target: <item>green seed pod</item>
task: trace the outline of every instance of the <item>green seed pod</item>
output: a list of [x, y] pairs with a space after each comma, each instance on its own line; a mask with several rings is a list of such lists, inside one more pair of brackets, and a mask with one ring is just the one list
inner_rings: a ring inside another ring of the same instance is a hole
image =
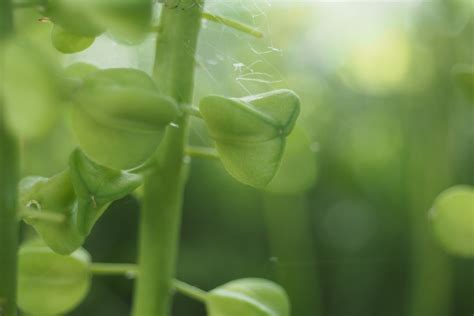
[[18, 304], [20, 309], [24, 312], [33, 315], [58, 315], [68, 312], [74, 308], [82, 301], [89, 291], [91, 280], [91, 275], [88, 268], [90, 261], [90, 255], [82, 248], [76, 251], [69, 256], [64, 256], [56, 254], [47, 247], [38, 242], [30, 242], [21, 247], [19, 251], [18, 282]]
[[89, 234], [93, 226], [98, 219], [113, 201], [120, 199], [132, 192], [140, 185], [142, 180], [141, 176], [112, 169], [98, 165], [90, 160], [79, 150], [75, 150], [72, 154], [70, 160], [71, 179], [75, 190], [78, 202], [77, 207], [77, 228], [80, 233], [85, 236]]
[[146, 34], [150, 31], [152, 15], [152, 0], [95, 0], [95, 4], [97, 7], [97, 12], [110, 34], [119, 41], [128, 44], [134, 44], [138, 43], [144, 39]]
[[40, 212], [48, 212], [60, 214], [64, 216], [64, 221], [60, 222], [55, 222], [47, 221], [37, 218], [26, 218], [25, 222], [32, 225], [48, 246], [54, 251], [60, 254], [66, 255], [71, 253], [83, 244], [85, 238], [76, 230], [76, 211], [75, 207], [76, 199], [70, 176], [69, 171], [67, 170], [51, 178], [33, 177], [26, 178], [20, 182], [20, 207], [27, 208]]
[[474, 104], [474, 65], [457, 65], [453, 67], [452, 73], [454, 80], [456, 84], [464, 94], [470, 101], [470, 102]]
[[28, 138], [40, 137], [50, 130], [56, 121], [62, 96], [61, 72], [59, 66], [54, 59], [35, 45], [18, 39], [11, 42], [7, 45], [3, 56], [0, 83], [4, 87], [5, 107], [5, 113], [8, 126], [16, 135]]
[[448, 252], [454, 255], [466, 257], [474, 257], [474, 188], [470, 186], [455, 186], [441, 193], [435, 200], [431, 213], [431, 221], [435, 235], [444, 249]]
[[85, 78], [92, 73], [97, 72], [99, 69], [95, 66], [87, 63], [80, 62], [72, 64], [65, 68], [65, 72], [66, 76], [71, 78], [78, 79], [83, 79]]
[[276, 284], [270, 281], [262, 279], [243, 279], [230, 282], [211, 291], [207, 296], [206, 303], [209, 316], [290, 316], [290, 306], [288, 297], [283, 288]]
[[265, 189], [268, 192], [280, 194], [296, 194], [308, 191], [315, 184], [317, 173], [317, 167], [315, 150], [304, 130], [300, 128], [295, 128], [292, 133], [288, 136], [287, 143], [280, 167], [275, 176]]
[[272, 179], [276, 173], [280, 164], [284, 150], [286, 137], [291, 133], [299, 113], [299, 98], [290, 90], [277, 90], [272, 92], [241, 98], [228, 98], [220, 96], [210, 96], [203, 98], [200, 104], [200, 110], [212, 137], [216, 142], [216, 146], [225, 167], [232, 176], [243, 183], [258, 188], [264, 188]]
[[86, 78], [84, 85], [76, 97], [73, 118], [74, 129], [82, 150], [93, 160], [102, 165], [117, 169], [127, 169], [135, 167], [147, 160], [157, 148], [160, 142], [166, 126], [174, 120], [178, 113], [177, 107], [174, 101], [155, 92], [156, 88], [148, 75], [137, 70], [127, 69], [100, 70]]
[[65, 54], [70, 54], [82, 51], [86, 49], [92, 45], [96, 37], [87, 37], [76, 35], [65, 30], [61, 26], [55, 25], [52, 30], [51, 37], [53, 45], [57, 50]]
[[96, 17], [95, 8], [87, 1], [65, 0], [49, 0], [46, 12], [46, 14], [54, 23], [59, 25], [67, 31], [78, 36], [91, 37], [96, 37], [105, 31], [99, 18]]

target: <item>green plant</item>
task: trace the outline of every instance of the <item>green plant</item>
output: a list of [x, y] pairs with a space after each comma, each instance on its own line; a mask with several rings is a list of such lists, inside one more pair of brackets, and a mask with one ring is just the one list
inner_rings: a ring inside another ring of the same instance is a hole
[[[268, 185], [279, 169], [287, 138], [292, 131], [299, 112], [299, 98], [290, 90], [278, 90], [241, 98], [209, 96], [201, 100], [199, 108], [193, 106], [193, 84], [196, 48], [202, 18], [218, 22], [259, 37], [261, 33], [241, 23], [203, 12], [204, 0], [163, 1], [159, 25], [152, 25], [153, 0], [103, 0], [97, 1], [39, 0], [26, 2], [2, 1], [0, 9], [2, 56], [0, 127], [1, 146], [0, 159], [1, 180], [0, 213], [0, 257], [8, 260], [0, 260], [0, 315], [16, 316], [16, 295], [18, 283], [18, 305], [23, 311], [47, 316], [65, 313], [75, 307], [86, 294], [92, 274], [128, 274], [136, 277], [133, 316], [169, 316], [172, 294], [176, 290], [204, 302], [211, 316], [228, 315], [289, 315], [289, 303], [284, 290], [272, 282], [260, 279], [245, 279], [232, 282], [207, 292], [174, 279], [183, 194], [189, 167], [189, 156], [219, 156], [228, 172], [242, 183], [261, 189]], [[65, 69], [42, 56], [40, 52], [30, 53], [34, 44], [19, 39], [12, 35], [12, 5], [17, 8], [35, 6], [52, 24], [52, 45], [63, 54], [77, 52], [89, 47], [100, 34], [107, 32], [115, 39], [130, 44], [140, 42], [150, 30], [158, 32], [153, 77], [134, 69], [98, 69], [88, 64], [77, 64]], [[138, 265], [92, 263], [86, 251], [80, 248], [98, 219], [113, 202], [136, 190], [143, 185]], [[71, 153], [68, 168], [53, 177], [26, 177], [19, 185], [19, 203], [16, 207], [17, 176], [18, 172], [16, 141], [12, 134], [28, 138], [42, 133], [53, 125], [64, 103], [70, 104], [73, 129], [80, 147]], [[189, 116], [195, 116], [205, 121], [218, 150], [188, 146]], [[18, 226], [17, 216], [35, 229], [42, 240], [25, 243], [19, 251], [19, 266], [16, 259]], [[33, 85], [25, 83], [25, 76], [31, 77]]]

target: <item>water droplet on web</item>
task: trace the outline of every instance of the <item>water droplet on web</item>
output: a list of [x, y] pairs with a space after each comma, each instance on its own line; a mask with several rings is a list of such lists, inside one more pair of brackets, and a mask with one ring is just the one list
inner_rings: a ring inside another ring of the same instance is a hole
[[170, 123], [170, 126], [174, 128], [179, 128], [179, 125], [175, 123]]

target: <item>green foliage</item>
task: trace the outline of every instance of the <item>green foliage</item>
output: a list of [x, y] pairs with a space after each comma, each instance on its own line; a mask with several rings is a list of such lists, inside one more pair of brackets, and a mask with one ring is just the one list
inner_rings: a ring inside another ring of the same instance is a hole
[[55, 25], [52, 30], [51, 37], [53, 46], [59, 51], [63, 53], [68, 54], [74, 53], [82, 51], [86, 49], [94, 43], [95, 37], [90, 37], [82, 36], [71, 33], [65, 30], [59, 25]]
[[4, 63], [2, 63], [2, 76], [0, 76], [0, 83], [4, 88], [6, 107], [6, 117], [9, 128], [18, 135], [29, 138], [33, 138], [44, 135], [53, 125], [58, 116], [59, 108], [63, 94], [63, 85], [61, 81], [61, 71], [58, 64], [36, 45], [26, 41], [19, 39], [6, 44], [4, 59]]
[[91, 159], [102, 165], [117, 169], [127, 169], [135, 167], [147, 160], [158, 147], [166, 126], [174, 120], [178, 113], [177, 107], [173, 100], [157, 93], [153, 82], [150, 77], [141, 71], [130, 69], [109, 69], [95, 72], [86, 77], [82, 86], [75, 97], [75, 104], [73, 114], [73, 127], [82, 149]]
[[281, 194], [294, 194], [306, 192], [313, 186], [316, 180], [317, 170], [316, 153], [308, 137], [302, 128], [295, 128], [293, 132], [288, 136], [287, 143], [283, 156], [280, 168], [265, 190], [269, 192]]
[[94, 2], [97, 6], [97, 13], [104, 24], [112, 36], [118, 40], [127, 44], [135, 44], [143, 40], [145, 35], [150, 31], [150, 25], [152, 17], [152, 1], [150, 0], [95, 0]]
[[71, 310], [81, 302], [88, 292], [91, 281], [91, 275], [89, 271], [90, 256], [83, 248], [77, 250], [69, 256], [64, 256], [56, 254], [41, 242], [35, 241], [27, 243], [20, 248], [19, 253], [18, 282], [18, 304], [21, 310], [32, 315], [52, 316], [65, 313]]
[[25, 221], [34, 227], [49, 247], [57, 253], [65, 255], [69, 254], [81, 246], [95, 223], [112, 202], [129, 194], [141, 184], [141, 176], [111, 169], [99, 165], [88, 159], [80, 150], [75, 150], [70, 157], [70, 168], [51, 178], [33, 177], [24, 178], [20, 185], [20, 207], [40, 212], [45, 212], [59, 214], [65, 218], [61, 221], [50, 221], [35, 217], [26, 217]]
[[60, 214], [64, 216], [64, 220], [60, 222], [52, 222], [34, 218], [25, 220], [28, 224], [32, 225], [49, 247], [56, 252], [64, 255], [69, 254], [81, 246], [84, 241], [84, 237], [76, 230], [76, 199], [70, 176], [69, 171], [67, 170], [51, 178], [33, 177], [29, 177], [22, 180], [20, 184], [20, 207], [27, 208], [40, 212], [48, 212]]
[[470, 186], [455, 186], [441, 193], [435, 200], [432, 211], [432, 223], [435, 234], [441, 244], [446, 251], [454, 255], [466, 257], [474, 257], [474, 188]]
[[49, 0], [48, 4], [47, 4], [45, 13], [54, 23], [59, 25], [67, 31], [78, 36], [89, 37], [96, 37], [105, 31], [99, 20], [94, 17], [94, 9], [84, 3], [88, 1], [60, 0]]
[[452, 74], [456, 84], [470, 101], [472, 103], [474, 103], [474, 65], [467, 65], [461, 64], [453, 67]]
[[219, 287], [211, 291], [207, 296], [206, 302], [209, 316], [289, 316], [290, 312], [290, 307], [287, 295], [283, 289], [278, 285], [268, 280], [252, 278], [247, 278], [230, 282]]
[[94, 38], [107, 30], [113, 37], [127, 44], [135, 44], [143, 40], [146, 34], [150, 31], [150, 27], [152, 16], [152, 0], [87, 0], [83, 1], [65, 0], [50, 0], [46, 7], [45, 13], [56, 24], [64, 28], [67, 32], [80, 37]]
[[299, 112], [299, 98], [290, 90], [277, 90], [272, 92], [241, 98], [230, 98], [219, 96], [209, 96], [202, 99], [200, 105], [200, 110], [212, 137], [215, 141], [218, 152], [225, 167], [232, 176], [243, 183], [258, 188], [264, 188], [272, 179], [277, 171], [281, 161], [285, 145], [286, 138], [292, 130]]
[[94, 224], [111, 203], [129, 194], [139, 186], [142, 180], [141, 176], [112, 169], [98, 165], [90, 160], [79, 150], [75, 150], [72, 154], [70, 160], [71, 179], [77, 198], [77, 218], [76, 222], [79, 233], [83, 235], [88, 235]]

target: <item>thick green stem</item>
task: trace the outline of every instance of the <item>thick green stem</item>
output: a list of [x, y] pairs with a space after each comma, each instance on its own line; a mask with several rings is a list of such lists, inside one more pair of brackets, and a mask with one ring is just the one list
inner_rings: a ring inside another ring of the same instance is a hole
[[[185, 113], [171, 126], [167, 130], [156, 157], [157, 167], [145, 177], [145, 192], [140, 224], [140, 237], [139, 253], [140, 277], [136, 282], [133, 316], [166, 316], [170, 314], [176, 263], [178, 249], [184, 185], [187, 177], [187, 162], [185, 150], [188, 133], [188, 118]], [[163, 6], [158, 34], [154, 72], [154, 78], [159, 88], [161, 93], [172, 97], [180, 104], [192, 104], [192, 98], [194, 81], [195, 54], [200, 26], [203, 1], [191, 0], [182, 0], [178, 7], [171, 7]]]
[[[16, 207], [18, 175], [18, 169], [17, 144], [15, 139], [8, 131], [5, 125], [4, 112], [3, 85], [0, 88], [0, 315], [5, 316], [12, 316], [16, 315], [16, 286], [17, 264], [18, 230], [18, 221]], [[4, 44], [6, 39], [12, 31], [12, 10], [10, 0], [0, 0], [0, 77], [5, 73], [3, 69], [5, 64], [4, 55]], [[0, 78], [0, 82], [4, 82], [4, 78]]]

